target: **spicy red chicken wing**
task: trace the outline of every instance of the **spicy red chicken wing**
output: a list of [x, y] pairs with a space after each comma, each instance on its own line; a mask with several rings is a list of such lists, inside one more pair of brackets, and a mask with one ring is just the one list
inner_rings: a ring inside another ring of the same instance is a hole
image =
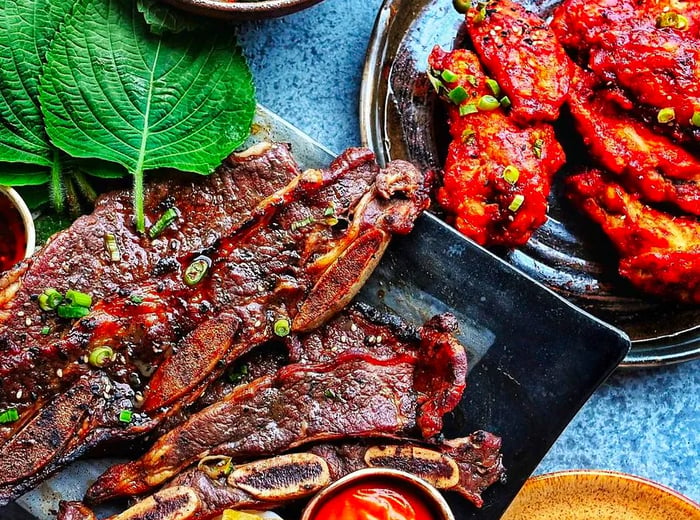
[[595, 161], [610, 172], [619, 177], [619, 181], [629, 190], [638, 194], [643, 200], [653, 203], [669, 203], [691, 214], [700, 215], [700, 161], [691, 154], [668, 138], [654, 133], [639, 121], [619, 109], [605, 97], [610, 93], [605, 90], [594, 91], [590, 84], [590, 78], [581, 71], [576, 78], [575, 87], [571, 91], [569, 105], [577, 127]]
[[618, 85], [640, 106], [636, 108], [661, 130], [681, 139], [700, 141], [700, 23], [700, 3], [693, 1], [665, 0], [569, 0], [558, 8], [551, 26], [565, 46], [578, 53], [600, 80]]
[[531, 121], [552, 121], [556, 119], [568, 93], [571, 71], [571, 62], [554, 34], [542, 19], [511, 0], [492, 0], [488, 3], [475, 5], [466, 13], [467, 29], [475, 49], [485, 67], [496, 80], [512, 103], [511, 115], [519, 122], [524, 123]]
[[621, 254], [619, 273], [638, 288], [645, 292], [690, 303], [700, 303], [700, 221], [691, 217], [677, 217], [649, 207], [625, 191], [617, 184], [606, 180], [601, 172], [593, 170], [570, 177], [567, 181], [570, 199], [601, 227]]
[[528, 128], [520, 128], [505, 113], [491, 93], [476, 55], [466, 50], [456, 50], [448, 53], [436, 47], [429, 57], [431, 75], [448, 101], [449, 125], [453, 140], [449, 146], [444, 172], [443, 185], [438, 193], [438, 202], [450, 215], [455, 226], [463, 233], [482, 245], [518, 246], [526, 242], [534, 230], [546, 221], [547, 200], [552, 176], [564, 164], [564, 154], [550, 125], [541, 123]]

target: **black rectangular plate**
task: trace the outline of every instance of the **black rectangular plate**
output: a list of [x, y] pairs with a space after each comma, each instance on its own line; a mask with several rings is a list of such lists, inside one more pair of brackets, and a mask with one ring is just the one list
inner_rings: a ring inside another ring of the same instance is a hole
[[361, 293], [360, 298], [375, 305], [384, 305], [414, 324], [421, 323], [437, 312], [453, 312], [460, 323], [460, 339], [467, 348], [470, 362], [467, 389], [458, 409], [447, 418], [444, 432], [447, 437], [463, 436], [477, 429], [485, 429], [502, 437], [504, 462], [507, 469], [507, 483], [493, 485], [484, 495], [485, 506], [479, 511], [458, 496], [448, 496], [457, 519], [497, 520], [566, 426], [594, 391], [617, 366], [627, 353], [630, 343], [623, 333], [586, 314], [493, 255], [467, 240], [432, 215], [426, 214], [418, 222], [416, 228], [409, 236], [395, 238], [377, 270]]
[[[493, 485], [484, 495], [484, 508], [478, 509], [457, 496], [447, 496], [457, 519], [497, 520], [566, 426], [594, 391], [618, 365], [628, 351], [630, 343], [623, 333], [584, 313], [494, 255], [474, 244], [430, 214], [424, 214], [410, 235], [394, 239], [380, 264], [358, 297], [369, 304], [390, 309], [414, 325], [420, 325], [439, 312], [455, 313], [460, 325], [459, 338], [467, 349], [470, 366], [467, 389], [458, 409], [446, 419], [445, 435], [452, 438], [466, 435], [478, 429], [488, 430], [503, 438], [503, 452], [508, 478], [507, 483]], [[41, 520], [51, 519], [59, 498], [75, 500], [81, 497], [90, 481], [100, 474], [110, 461], [80, 461], [20, 499], [17, 503]], [[303, 167], [325, 166], [333, 159], [332, 153], [272, 113], [261, 107], [257, 113], [255, 141], [265, 139], [292, 142], [294, 155]], [[0, 508], [0, 518], [15, 518], [7, 515]]]

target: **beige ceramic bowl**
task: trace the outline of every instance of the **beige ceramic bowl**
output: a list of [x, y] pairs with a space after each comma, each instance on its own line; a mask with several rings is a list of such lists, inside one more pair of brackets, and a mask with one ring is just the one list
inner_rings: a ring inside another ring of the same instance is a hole
[[531, 478], [526, 483], [504, 515], [500, 520], [700, 520], [700, 506], [677, 492], [659, 484], [636, 476], [606, 471], [586, 471], [582, 470], [553, 473]]
[[33, 219], [30, 211], [26, 204], [19, 194], [12, 188], [3, 186], [0, 186], [0, 195], [8, 198], [21, 215], [25, 231], [26, 243], [25, 256], [24, 254], [25, 259], [33, 254], [35, 248], [36, 234]]
[[434, 515], [434, 520], [455, 520], [453, 515], [447, 503], [438, 490], [428, 483], [412, 474], [398, 470], [386, 468], [369, 468], [356, 471], [345, 476], [318, 493], [307, 505], [300, 520], [313, 520], [320, 507], [326, 500], [347, 487], [356, 485], [366, 481], [379, 481], [396, 484], [404, 487], [415, 496], [422, 499]]

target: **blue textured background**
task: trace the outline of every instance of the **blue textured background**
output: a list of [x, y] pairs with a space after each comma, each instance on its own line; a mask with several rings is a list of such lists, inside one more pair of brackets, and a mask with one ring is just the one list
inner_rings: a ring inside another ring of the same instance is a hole
[[[246, 23], [240, 26], [240, 39], [255, 75], [259, 101], [335, 152], [360, 143], [358, 120], [358, 98], [365, 52], [376, 14], [381, 4], [379, 0], [326, 0], [320, 4], [302, 12], [280, 19]], [[538, 468], [538, 473], [567, 469], [590, 468], [615, 470], [635, 474], [665, 484], [700, 502], [700, 360], [681, 365], [654, 369], [619, 372], [600, 388], [567, 429]]]

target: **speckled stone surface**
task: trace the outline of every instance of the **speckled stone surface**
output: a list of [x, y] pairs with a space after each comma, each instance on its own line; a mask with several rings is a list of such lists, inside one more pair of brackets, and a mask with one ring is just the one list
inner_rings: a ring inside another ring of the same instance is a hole
[[[281, 19], [246, 23], [239, 27], [241, 43], [254, 71], [259, 101], [331, 149], [337, 151], [360, 144], [358, 117], [358, 98], [365, 52], [376, 14], [381, 4], [380, 0], [327, 0], [307, 10]], [[664, 484], [681, 492], [696, 501], [700, 501], [700, 360], [677, 366], [615, 373], [596, 393], [566, 430], [538, 468], [537, 473], [580, 468], [610, 469], [638, 475]]]

